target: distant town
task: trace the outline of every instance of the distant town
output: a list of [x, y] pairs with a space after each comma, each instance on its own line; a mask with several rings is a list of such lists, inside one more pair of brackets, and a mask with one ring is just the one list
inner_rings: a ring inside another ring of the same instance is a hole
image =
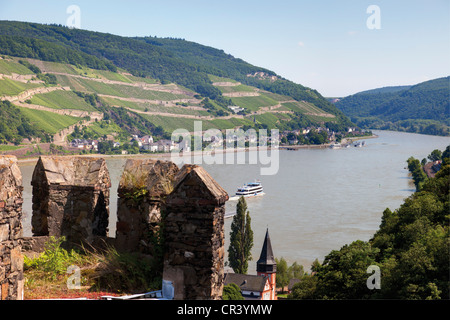
[[[75, 139], [71, 140], [68, 149], [72, 151], [81, 151], [104, 154], [121, 154], [152, 153], [166, 153], [174, 151], [183, 151], [188, 152], [193, 150], [194, 143], [185, 139], [181, 139], [177, 142], [169, 139], [162, 139], [156, 140], [153, 136], [147, 135], [144, 136], [132, 135], [127, 142], [122, 143], [114, 140], [114, 138], [86, 139]], [[353, 127], [347, 128], [345, 132], [337, 132], [324, 127], [307, 127], [307, 128], [289, 131], [284, 131], [279, 133], [279, 146], [289, 146], [328, 145], [341, 143], [341, 139], [371, 136], [372, 132]], [[231, 143], [237, 143], [241, 136], [234, 135], [224, 138], [225, 134], [222, 135], [218, 134], [210, 136], [203, 136], [202, 141], [202, 151], [206, 148], [213, 149], [217, 147], [225, 147]], [[257, 146], [258, 140], [258, 136], [257, 131], [248, 130], [243, 132], [244, 144], [242, 147]], [[269, 136], [263, 145], [271, 146], [272, 142]], [[241, 147], [238, 143], [237, 147]]]

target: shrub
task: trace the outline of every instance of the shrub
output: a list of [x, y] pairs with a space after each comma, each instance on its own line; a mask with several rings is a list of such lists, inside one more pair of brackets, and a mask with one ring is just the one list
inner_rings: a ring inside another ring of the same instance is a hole
[[70, 252], [60, 246], [65, 241], [65, 237], [56, 238], [52, 236], [45, 245], [44, 252], [40, 254], [37, 258], [29, 258], [24, 255], [24, 270], [28, 270], [33, 269], [37, 271], [41, 271], [46, 276], [55, 279], [59, 275], [65, 274], [69, 265], [80, 263], [82, 259], [81, 255], [71, 248]]
[[222, 295], [223, 300], [244, 300], [244, 299], [240, 291], [240, 289], [236, 284], [232, 283], [228, 284], [230, 285], [225, 285], [223, 289], [223, 297]]

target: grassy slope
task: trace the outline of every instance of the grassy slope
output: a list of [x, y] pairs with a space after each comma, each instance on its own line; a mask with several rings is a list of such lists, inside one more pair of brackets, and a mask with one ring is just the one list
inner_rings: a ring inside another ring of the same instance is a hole
[[90, 111], [97, 111], [93, 106], [89, 104], [83, 99], [78, 96], [74, 92], [68, 91], [53, 91], [47, 93], [35, 95], [30, 99], [32, 104], [42, 105], [50, 108], [59, 109], [68, 109]]
[[81, 120], [80, 118], [64, 115], [62, 115], [46, 111], [30, 109], [26, 108], [19, 107], [20, 111], [29, 118], [31, 122], [36, 124], [39, 128], [44, 130], [45, 132], [54, 134], [63, 129], [77, 123]]
[[26, 90], [42, 86], [41, 84], [31, 83], [25, 83], [17, 81], [12, 80], [7, 78], [3, 78], [5, 79], [0, 79], [0, 96], [4, 95], [7, 96], [12, 96], [17, 95]]
[[33, 74], [33, 72], [21, 64], [16, 63], [14, 60], [12, 60], [0, 59], [0, 74], [5, 74], [10, 75], [13, 73], [24, 75], [31, 74]]

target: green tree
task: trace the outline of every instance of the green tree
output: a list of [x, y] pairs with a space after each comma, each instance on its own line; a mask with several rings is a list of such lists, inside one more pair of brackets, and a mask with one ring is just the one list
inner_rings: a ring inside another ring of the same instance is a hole
[[309, 141], [310, 144], [316, 144], [314, 145], [322, 144], [326, 143], [327, 139], [327, 133], [328, 132], [324, 131], [319, 132], [315, 130], [311, 130], [307, 135], [307, 137]]
[[300, 278], [300, 282], [296, 283], [293, 287], [291, 292], [288, 296], [288, 299], [294, 299], [298, 300], [303, 299], [315, 299], [317, 298], [316, 291], [318, 281], [318, 277], [313, 275], [304, 275]]
[[289, 284], [290, 280], [295, 279], [300, 279], [304, 276], [304, 271], [303, 266], [295, 262], [290, 266], [287, 265], [287, 261], [283, 257], [278, 260], [276, 258], [277, 267], [277, 271], [276, 282], [277, 288], [282, 288], [283, 290]]
[[281, 259], [275, 259], [276, 261], [277, 267], [276, 284], [277, 288], [282, 288], [283, 293], [285, 288], [289, 283], [290, 278], [289, 280], [288, 268], [286, 260], [282, 257]]
[[427, 176], [424, 171], [422, 167], [421, 162], [413, 157], [411, 157], [407, 159], [408, 168], [411, 174], [416, 187], [416, 190], [419, 191], [422, 187], [423, 183], [427, 180]]
[[339, 250], [334, 250], [326, 256], [323, 264], [317, 268], [317, 286], [316, 293], [319, 298], [326, 299], [359, 299], [370, 298], [374, 292], [367, 288], [366, 283], [368, 277], [367, 268], [371, 265], [376, 265], [375, 258], [379, 250], [373, 247], [367, 242], [357, 240], [349, 245], [345, 245]]
[[237, 204], [236, 213], [231, 224], [230, 241], [228, 252], [228, 259], [231, 267], [235, 273], [246, 274], [248, 269], [248, 261], [252, 260], [251, 251], [253, 244], [253, 232], [251, 228], [251, 220], [245, 199], [242, 195]]
[[443, 159], [442, 158], [442, 152], [440, 150], [436, 149], [434, 150], [428, 155], [428, 159], [431, 161], [435, 161]]
[[450, 146], [449, 144], [443, 152], [442, 155], [443, 162], [445, 162], [445, 159], [450, 159]]
[[291, 278], [288, 280], [295, 279], [300, 279], [304, 274], [304, 267], [296, 262], [294, 262], [288, 269], [289, 278]]
[[223, 290], [223, 294], [222, 296], [223, 300], [244, 300], [239, 287], [235, 284], [234, 283], [230, 283], [230, 284], [224, 286]]

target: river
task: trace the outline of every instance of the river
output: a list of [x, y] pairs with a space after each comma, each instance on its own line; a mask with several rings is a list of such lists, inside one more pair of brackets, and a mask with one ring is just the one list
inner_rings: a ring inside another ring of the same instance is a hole
[[[273, 175], [260, 175], [260, 164], [223, 164], [203, 165], [213, 178], [232, 196], [238, 187], [259, 178], [263, 185], [266, 195], [246, 200], [251, 218], [251, 225], [254, 235], [253, 259], [249, 264], [249, 274], [256, 274], [256, 265], [264, 239], [265, 232], [268, 227], [275, 257], [286, 259], [289, 265], [295, 261], [308, 270], [315, 258], [321, 262], [328, 253], [356, 240], [368, 241], [381, 224], [382, 213], [387, 207], [394, 211], [415, 189], [406, 167], [406, 160], [411, 156], [420, 160], [426, 157], [434, 149], [444, 150], [450, 143], [450, 138], [444, 137], [386, 131], [373, 131], [380, 137], [373, 139], [365, 139], [365, 146], [360, 148], [353, 147], [335, 150], [329, 149], [302, 149], [295, 151], [279, 150], [279, 171]], [[115, 231], [117, 200], [116, 191], [126, 158], [106, 158], [112, 182], [110, 205], [110, 217], [109, 234], [114, 237]], [[30, 183], [34, 164], [20, 164], [23, 176], [24, 218], [23, 222], [24, 236], [31, 236], [31, 187]], [[231, 219], [225, 219], [225, 248], [228, 249]], [[236, 201], [227, 201], [226, 212], [235, 211]]]

